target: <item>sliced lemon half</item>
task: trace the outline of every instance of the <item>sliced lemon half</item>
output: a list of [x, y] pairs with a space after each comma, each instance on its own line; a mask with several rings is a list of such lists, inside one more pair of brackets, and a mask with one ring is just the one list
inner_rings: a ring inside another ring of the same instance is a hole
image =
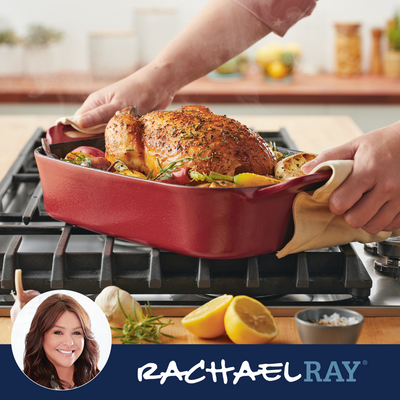
[[224, 319], [225, 330], [229, 338], [236, 344], [263, 344], [267, 343], [273, 339], [278, 335], [278, 327], [270, 311], [260, 302], [248, 296], [236, 296], [229, 305], [226, 311]]
[[233, 299], [233, 295], [223, 295], [218, 297], [217, 297], [196, 309], [184, 317], [181, 322], [188, 331], [197, 336], [203, 338], [215, 338], [225, 334], [224, 317], [225, 313], [229, 305]]

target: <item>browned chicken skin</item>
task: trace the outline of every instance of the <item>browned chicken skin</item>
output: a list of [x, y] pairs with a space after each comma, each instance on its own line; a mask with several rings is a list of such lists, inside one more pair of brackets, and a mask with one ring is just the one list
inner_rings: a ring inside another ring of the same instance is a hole
[[268, 175], [273, 174], [276, 161], [275, 155], [267, 143], [256, 133], [239, 122], [225, 116], [216, 115], [204, 106], [185, 106], [175, 111], [154, 111], [140, 117], [130, 108], [126, 108], [114, 116], [109, 122], [105, 131], [106, 158], [112, 162], [119, 160], [125, 162], [128, 167], [143, 173], [155, 175], [160, 171], [160, 165], [164, 168], [171, 162], [188, 157], [193, 158], [184, 165], [201, 173], [208, 174], [212, 171], [222, 174], [232, 176], [241, 172], [251, 172], [262, 175]]

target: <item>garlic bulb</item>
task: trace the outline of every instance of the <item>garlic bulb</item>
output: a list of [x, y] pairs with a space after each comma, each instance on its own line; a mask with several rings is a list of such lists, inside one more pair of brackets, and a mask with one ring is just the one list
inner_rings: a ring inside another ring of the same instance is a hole
[[[126, 314], [130, 314], [133, 319], [135, 315], [133, 308], [133, 298], [129, 293], [115, 286], [108, 286], [102, 290], [102, 292], [96, 297], [95, 302], [101, 309], [104, 313], [111, 327], [119, 328], [123, 328], [126, 318], [120, 308], [118, 302], [117, 291], [119, 294], [119, 299], [122, 307]], [[141, 307], [139, 303], [135, 300], [136, 315], [139, 321], [141, 318], [141, 312], [140, 314]]]
[[39, 295], [39, 292], [35, 290], [28, 290], [24, 291], [22, 283], [22, 270], [18, 268], [15, 272], [15, 284], [16, 294], [12, 290], [11, 294], [15, 300], [13, 305], [10, 311], [10, 317], [13, 324], [16, 319], [18, 314], [25, 305], [33, 298]]

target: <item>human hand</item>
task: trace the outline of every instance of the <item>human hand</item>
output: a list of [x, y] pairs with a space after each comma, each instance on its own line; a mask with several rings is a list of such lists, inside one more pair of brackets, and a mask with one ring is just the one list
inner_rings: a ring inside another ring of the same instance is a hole
[[342, 185], [332, 193], [329, 205], [330, 211], [336, 215], [343, 215], [346, 222], [353, 228], [361, 228], [371, 234], [376, 234], [382, 231], [393, 231], [400, 227], [400, 121], [392, 125], [371, 132], [356, 138], [340, 146], [324, 151], [317, 157], [303, 166], [302, 171], [307, 174], [321, 163], [330, 160], [340, 160], [351, 159], [355, 161], [352, 172]]
[[141, 115], [157, 109], [165, 109], [171, 102], [175, 94], [174, 90], [170, 88], [168, 84], [164, 85], [157, 73], [157, 68], [150, 64], [149, 65], [127, 77], [102, 89], [90, 94], [86, 100], [79, 109], [75, 112], [75, 116], [79, 116], [77, 122], [84, 128], [85, 128], [108, 122], [114, 116], [115, 112], [121, 110], [126, 107], [136, 107]]
[[[137, 107], [140, 114], [144, 114], [157, 109], [165, 109], [171, 102], [177, 91], [189, 83], [205, 75], [248, 48], [271, 32], [270, 28], [252, 13], [240, 5], [230, 0], [211, 0], [182, 31], [162, 50], [152, 62], [130, 76], [118, 82], [91, 94], [75, 114], [78, 118], [77, 122], [84, 128], [108, 122], [117, 110], [121, 110], [125, 107]], [[239, 25], [244, 28], [238, 30]]]

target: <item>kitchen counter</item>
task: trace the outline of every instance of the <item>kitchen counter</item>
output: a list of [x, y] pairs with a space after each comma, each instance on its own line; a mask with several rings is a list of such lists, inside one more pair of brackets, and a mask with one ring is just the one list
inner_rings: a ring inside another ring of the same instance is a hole
[[[363, 133], [350, 118], [345, 116], [231, 116], [241, 122], [259, 131], [275, 131], [284, 126], [299, 149], [315, 152], [319, 152], [328, 147], [339, 145]], [[39, 126], [45, 130], [52, 125], [59, 116], [51, 115], [24, 115], [20, 116], [2, 115], [0, 119], [0, 143], [2, 150], [2, 155], [0, 159], [0, 179], [2, 179], [23, 146], [30, 138]], [[358, 342], [364, 344], [393, 344], [400, 343], [399, 335], [400, 323], [400, 317], [390, 317], [366, 317], [364, 327]], [[174, 324], [166, 328], [165, 332], [174, 335], [176, 339], [163, 338], [164, 343], [232, 343], [225, 335], [213, 341], [199, 339], [187, 332], [180, 322], [182, 318], [172, 317]], [[296, 344], [301, 343], [293, 317], [277, 316], [276, 318], [280, 331], [279, 336], [271, 343], [278, 344]], [[0, 344], [10, 344], [12, 325], [9, 317], [0, 317]], [[118, 339], [114, 339], [114, 343], [118, 343]]]
[[[400, 344], [400, 338], [399, 334], [400, 326], [400, 317], [366, 317], [363, 328], [357, 344]], [[175, 336], [175, 338], [162, 337], [162, 342], [168, 344], [232, 344], [229, 338], [225, 335], [215, 339], [201, 339], [188, 332], [181, 323], [181, 318], [173, 317], [171, 319], [174, 325], [170, 325], [163, 329], [163, 332]], [[279, 335], [270, 343], [275, 344], [302, 344], [297, 330], [294, 317], [276, 317], [279, 330]], [[4, 317], [0, 317], [0, 344], [11, 344], [11, 338], [12, 324], [10, 318]], [[119, 339], [113, 338], [113, 344], [119, 344]]]
[[[323, 74], [310, 76], [304, 75], [296, 75], [291, 83], [268, 83], [259, 72], [248, 73], [244, 78], [234, 81], [222, 80], [214, 80], [204, 77], [193, 82], [181, 89], [174, 99], [174, 103], [207, 104], [245, 104], [375, 104], [379, 105], [400, 104], [400, 79], [381, 76], [363, 75], [359, 77], [345, 78], [340, 78], [332, 74]], [[0, 77], [0, 103], [80, 103], [91, 93], [113, 82], [94, 80], [89, 74], [81, 73], [65, 74], [30, 77]]]

